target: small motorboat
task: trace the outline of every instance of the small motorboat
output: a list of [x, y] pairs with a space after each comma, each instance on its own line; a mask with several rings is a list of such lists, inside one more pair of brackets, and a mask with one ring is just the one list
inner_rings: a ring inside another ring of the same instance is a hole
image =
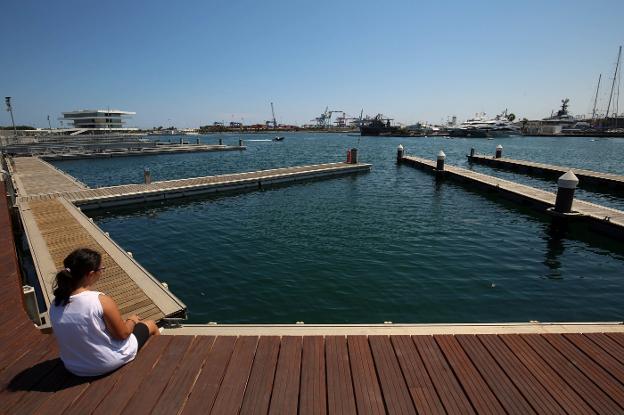
[[273, 141], [282, 141], [286, 138], [283, 136], [277, 136], [273, 138]]

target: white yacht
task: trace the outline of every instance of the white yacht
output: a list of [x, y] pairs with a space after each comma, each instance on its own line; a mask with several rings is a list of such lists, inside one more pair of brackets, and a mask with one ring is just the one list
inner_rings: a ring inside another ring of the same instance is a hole
[[488, 119], [485, 113], [477, 113], [474, 118], [469, 119], [455, 128], [450, 128], [449, 131], [450, 136], [459, 137], [489, 138], [498, 137], [505, 137], [520, 134], [520, 129], [512, 123], [515, 118], [514, 114], [508, 114], [507, 109], [504, 112], [492, 119]]

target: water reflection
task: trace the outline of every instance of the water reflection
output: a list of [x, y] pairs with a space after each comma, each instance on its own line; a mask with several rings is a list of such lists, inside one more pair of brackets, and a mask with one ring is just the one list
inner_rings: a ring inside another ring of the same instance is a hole
[[568, 231], [568, 226], [565, 220], [554, 217], [549, 225], [546, 226], [545, 233], [545, 238], [547, 243], [544, 264], [550, 269], [546, 276], [546, 277], [552, 279], [563, 279], [561, 271], [562, 264], [560, 259], [565, 249], [564, 239], [566, 238]]

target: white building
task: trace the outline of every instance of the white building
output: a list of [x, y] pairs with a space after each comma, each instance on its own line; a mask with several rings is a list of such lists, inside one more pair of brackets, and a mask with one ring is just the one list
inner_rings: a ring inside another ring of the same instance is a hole
[[124, 127], [127, 118], [137, 113], [117, 110], [83, 110], [67, 112], [63, 112], [63, 117], [58, 119], [64, 122], [71, 122], [71, 125], [66, 125], [65, 128], [72, 128], [77, 130], [76, 133], [93, 132], [120, 132], [137, 130], [137, 128]]

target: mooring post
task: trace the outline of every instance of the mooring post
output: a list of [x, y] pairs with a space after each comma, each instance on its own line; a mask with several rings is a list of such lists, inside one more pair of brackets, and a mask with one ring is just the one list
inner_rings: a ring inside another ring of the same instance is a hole
[[444, 167], [446, 155], [445, 154], [441, 149], [437, 156], [436, 172], [437, 171], [439, 172], [444, 171]]
[[179, 142], [180, 145], [184, 144], [183, 143], [183, 137], [180, 137]]
[[223, 145], [223, 139], [221, 138], [220, 137], [218, 141], [219, 145]]
[[352, 148], [351, 151], [351, 164], [356, 164], [358, 163], [357, 152], [358, 152], [357, 148]]
[[473, 148], [471, 148], [470, 151], [470, 157], [474, 157], [475, 153], [475, 149]]
[[554, 210], [559, 213], [569, 213], [572, 211], [572, 207], [575, 190], [579, 182], [579, 180], [571, 169], [570, 171], [559, 177], [558, 182], [558, 188], [556, 196], [555, 206]]
[[200, 140], [198, 137], [196, 140], [196, 144], [199, 145], [200, 144]]
[[243, 140], [241, 139], [239, 139], [239, 147], [243, 147]]
[[501, 158], [502, 156], [502, 154], [503, 146], [499, 144], [500, 145], [497, 145], [495, 154], [495, 158]]
[[401, 143], [399, 145], [397, 148], [397, 164], [400, 164], [403, 158], [404, 154], [404, 148]]
[[149, 168], [147, 167], [145, 167], [144, 170], [144, 180], [145, 184], [151, 184], [151, 173]]

